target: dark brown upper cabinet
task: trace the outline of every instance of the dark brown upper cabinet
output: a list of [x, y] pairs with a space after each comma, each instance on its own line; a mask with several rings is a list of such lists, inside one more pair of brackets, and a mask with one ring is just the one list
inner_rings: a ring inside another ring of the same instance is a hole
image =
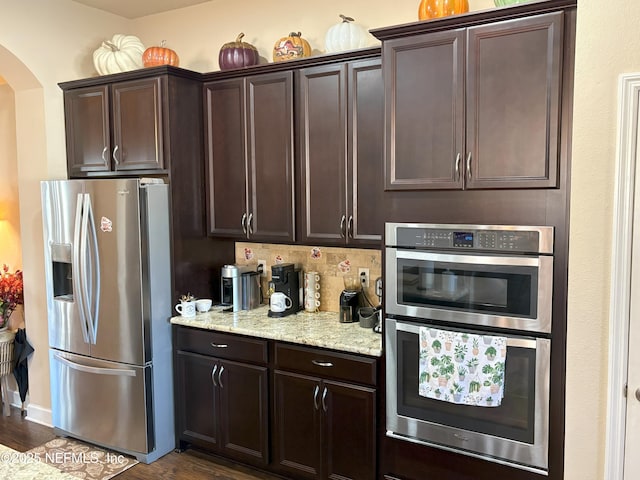
[[205, 117], [208, 232], [210, 236], [273, 242], [294, 240], [294, 207], [293, 106], [293, 73], [288, 71], [208, 82], [204, 85]]
[[383, 188], [383, 176], [384, 86], [379, 57], [304, 68], [297, 72], [297, 131], [300, 175], [301, 241], [307, 243], [338, 245], [360, 245], [377, 246], [381, 239], [383, 224], [381, 212]]
[[385, 190], [536, 188], [552, 188], [557, 186], [558, 173], [564, 12], [553, 12], [455, 29], [432, 31], [404, 36], [394, 35], [387, 38], [379, 31], [383, 44], [386, 120]]
[[143, 78], [66, 90], [64, 94], [68, 171], [70, 177], [84, 177], [102, 174], [132, 174], [151, 170], [162, 171], [166, 169], [164, 150], [164, 119], [166, 104], [167, 78], [160, 76], [149, 78]]

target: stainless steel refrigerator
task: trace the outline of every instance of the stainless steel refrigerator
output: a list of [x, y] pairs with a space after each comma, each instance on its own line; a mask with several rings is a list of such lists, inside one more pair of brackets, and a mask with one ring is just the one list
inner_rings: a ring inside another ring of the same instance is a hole
[[140, 461], [150, 463], [175, 447], [174, 428], [170, 318], [172, 313], [168, 185], [139, 179], [99, 179], [91, 180], [46, 181], [41, 183], [43, 213], [52, 415], [54, 429], [57, 434], [76, 438], [134, 456]]

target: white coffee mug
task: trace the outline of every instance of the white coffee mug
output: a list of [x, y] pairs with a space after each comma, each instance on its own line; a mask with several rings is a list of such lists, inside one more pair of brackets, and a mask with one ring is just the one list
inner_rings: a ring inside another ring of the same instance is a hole
[[312, 293], [314, 292], [309, 293], [308, 290], [305, 294], [305, 310], [310, 313], [317, 312], [319, 310], [320, 302], [319, 298], [321, 297], [319, 292]]
[[187, 318], [191, 317], [195, 317], [196, 313], [196, 301], [189, 301], [187, 302], [182, 302], [176, 305], [175, 310], [182, 316]]
[[307, 289], [314, 290], [319, 290], [320, 288], [320, 277], [318, 273], [316, 272], [309, 272], [305, 273], [305, 286]]
[[290, 298], [281, 292], [274, 292], [270, 298], [270, 308], [272, 312], [280, 313], [284, 311], [292, 306], [292, 302]]
[[319, 288], [310, 287], [306, 287], [304, 290], [305, 297], [308, 296], [320, 295], [319, 286], [317, 287]]

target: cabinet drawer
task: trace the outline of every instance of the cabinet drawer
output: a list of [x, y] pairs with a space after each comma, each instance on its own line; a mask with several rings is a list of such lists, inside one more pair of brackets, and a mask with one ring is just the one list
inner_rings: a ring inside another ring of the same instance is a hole
[[236, 335], [188, 328], [186, 327], [177, 327], [176, 340], [176, 349], [196, 353], [212, 356], [219, 358], [243, 361], [253, 363], [266, 364], [268, 359], [267, 352], [267, 343], [265, 340], [243, 337]]
[[275, 350], [275, 363], [277, 368], [292, 371], [297, 371], [325, 378], [330, 378], [375, 386], [376, 380], [376, 359], [327, 351], [319, 349], [276, 343]]

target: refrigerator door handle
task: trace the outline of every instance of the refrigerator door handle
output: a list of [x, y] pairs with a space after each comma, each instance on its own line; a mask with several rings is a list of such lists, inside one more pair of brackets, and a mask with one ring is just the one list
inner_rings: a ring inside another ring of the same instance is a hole
[[81, 327], [84, 340], [86, 343], [90, 343], [88, 332], [88, 328], [85, 307], [85, 299], [83, 295], [81, 277], [83, 276], [82, 267], [80, 260], [81, 255], [80, 248], [82, 240], [82, 221], [84, 216], [83, 211], [84, 198], [82, 193], [78, 193], [77, 198], [74, 233], [73, 265], [77, 270], [73, 276], [74, 299], [78, 306]]
[[132, 369], [123, 369], [107, 368], [93, 367], [76, 363], [69, 360], [63, 357], [57, 353], [55, 353], [54, 358], [63, 364], [73, 369], [84, 372], [89, 373], [103, 375], [129, 376], [134, 377], [136, 376], [136, 371]]
[[101, 277], [97, 235], [94, 216], [91, 204], [91, 198], [89, 194], [85, 194], [85, 204], [84, 241], [84, 245], [89, 249], [88, 254], [90, 256], [83, 255], [84, 262], [88, 262], [83, 269], [86, 274], [84, 278], [85, 282], [85, 290], [87, 305], [89, 325], [89, 334], [92, 344], [96, 344], [99, 318], [100, 292], [100, 277]]

